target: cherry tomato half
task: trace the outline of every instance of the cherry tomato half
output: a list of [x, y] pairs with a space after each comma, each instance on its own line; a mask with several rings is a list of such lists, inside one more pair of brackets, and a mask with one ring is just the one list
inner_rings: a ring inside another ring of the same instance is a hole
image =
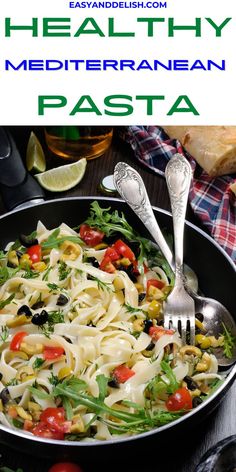
[[157, 341], [164, 335], [172, 335], [174, 334], [174, 330], [170, 329], [165, 329], [164, 327], [160, 326], [151, 326], [148, 333], [151, 337], [153, 341]]
[[42, 411], [42, 412], [40, 416], [40, 422], [43, 423], [54, 432], [64, 433], [68, 433], [70, 430], [71, 423], [70, 421], [66, 421], [65, 415], [65, 411], [63, 407], [59, 407], [57, 408], [53, 407], [49, 407]]
[[80, 466], [77, 465], [73, 463], [67, 462], [63, 462], [65, 463], [58, 463], [53, 465], [48, 471], [49, 472], [83, 472]]
[[162, 280], [153, 279], [149, 279], [147, 282], [147, 296], [149, 293], [150, 287], [152, 286], [157, 288], [161, 290], [165, 285], [165, 282], [161, 281]]
[[100, 269], [108, 273], [114, 273], [116, 269], [115, 267], [111, 261], [110, 257], [106, 256], [105, 256], [102, 260], [99, 267], [100, 267]]
[[173, 394], [169, 396], [168, 400], [166, 402], [166, 406], [169, 412], [170, 411], [188, 410], [192, 409], [192, 398], [187, 388], [183, 387], [182, 387], [178, 389]]
[[27, 248], [27, 254], [29, 255], [32, 262], [32, 263], [36, 263], [40, 261], [41, 261], [42, 251], [41, 245], [37, 244], [38, 245], [29, 246], [31, 247]]
[[44, 346], [43, 355], [44, 359], [46, 360], [50, 360], [55, 359], [63, 355], [65, 351], [64, 350], [63, 348], [58, 346], [59, 347], [49, 346]]
[[119, 238], [113, 245], [114, 249], [116, 250], [118, 254], [124, 257], [129, 259], [131, 262], [134, 261], [135, 261], [135, 256], [133, 252], [129, 246], [121, 240]]
[[80, 228], [80, 232], [79, 233], [81, 238], [85, 243], [87, 245], [91, 247], [93, 247], [101, 243], [102, 240], [104, 236], [104, 233], [98, 229], [97, 228], [93, 228], [86, 224], [82, 224]]
[[24, 337], [27, 336], [28, 333], [24, 332], [25, 331], [21, 331], [17, 333], [16, 333], [12, 339], [10, 343], [10, 350], [14, 351], [18, 351], [20, 348], [21, 343]]
[[119, 383], [124, 383], [136, 373], [131, 369], [128, 367], [124, 365], [119, 365], [121, 366], [118, 366], [114, 369], [112, 374], [118, 382]]
[[36, 436], [51, 439], [63, 440], [64, 438], [64, 433], [62, 432], [50, 430], [52, 429], [46, 424], [42, 422], [40, 422], [32, 429], [32, 433]]

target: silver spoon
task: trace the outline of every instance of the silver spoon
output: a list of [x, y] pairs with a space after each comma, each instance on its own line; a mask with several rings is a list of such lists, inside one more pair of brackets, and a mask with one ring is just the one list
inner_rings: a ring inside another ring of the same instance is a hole
[[[173, 271], [175, 270], [173, 255], [162, 233], [154, 215], [147, 193], [144, 183], [139, 173], [127, 164], [123, 162], [119, 162], [115, 167], [114, 172], [114, 183], [117, 190], [122, 197], [140, 219], [148, 230], [158, 245]], [[189, 285], [187, 276], [187, 281], [186, 288], [194, 300], [195, 304], [195, 313], [201, 313], [204, 318], [204, 326], [208, 335], [213, 335], [217, 337], [223, 332], [223, 323], [232, 334], [236, 337], [236, 325], [234, 319], [226, 308], [219, 302], [213, 299], [198, 295]], [[216, 356], [220, 367], [230, 367], [236, 360], [236, 346], [234, 346], [233, 355], [230, 359], [225, 356], [221, 347], [214, 350]], [[192, 270], [188, 269], [192, 275]]]

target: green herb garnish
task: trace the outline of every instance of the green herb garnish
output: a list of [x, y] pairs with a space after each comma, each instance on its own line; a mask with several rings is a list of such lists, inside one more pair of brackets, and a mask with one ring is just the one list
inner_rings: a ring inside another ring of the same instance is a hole
[[42, 248], [43, 249], [47, 249], [58, 248], [63, 242], [68, 241], [69, 241], [80, 244], [84, 242], [79, 237], [75, 236], [64, 236], [60, 238], [58, 237], [60, 233], [60, 228], [58, 228], [54, 230], [48, 238], [48, 239], [41, 244]]
[[14, 298], [15, 297], [15, 293], [13, 293], [5, 300], [1, 300], [0, 303], [0, 309], [2, 309], [6, 306], [11, 303], [11, 302]]
[[68, 267], [64, 261], [60, 261], [59, 264], [58, 273], [59, 271], [59, 280], [61, 281], [66, 279], [69, 275], [71, 271], [71, 268]]
[[32, 365], [33, 370], [34, 369], [38, 369], [44, 364], [45, 360], [41, 358], [39, 358], [37, 357]]
[[9, 328], [6, 326], [1, 326], [1, 331], [0, 338], [3, 342], [7, 342], [6, 341], [9, 335]]

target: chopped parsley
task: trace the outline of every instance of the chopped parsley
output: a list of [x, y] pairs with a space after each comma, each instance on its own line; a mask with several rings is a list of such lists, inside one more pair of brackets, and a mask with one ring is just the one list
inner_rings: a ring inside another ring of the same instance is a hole
[[5, 300], [1, 300], [0, 303], [0, 309], [2, 309], [6, 306], [11, 303], [11, 302], [14, 298], [15, 297], [15, 293], [13, 293]]
[[69, 275], [71, 271], [71, 268], [68, 267], [64, 261], [60, 261], [59, 264], [58, 273], [59, 271], [59, 281], [65, 280]]

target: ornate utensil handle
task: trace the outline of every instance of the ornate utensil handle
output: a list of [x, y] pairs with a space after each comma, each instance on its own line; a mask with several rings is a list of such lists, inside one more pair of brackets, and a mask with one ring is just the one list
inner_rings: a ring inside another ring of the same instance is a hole
[[139, 173], [127, 164], [123, 162], [119, 162], [115, 167], [114, 172], [114, 185], [121, 196], [137, 215], [147, 228], [154, 239], [173, 270], [174, 270], [174, 265], [173, 256], [169, 247], [164, 238], [154, 215], [146, 190], [144, 183]]
[[184, 231], [184, 227], [187, 204], [192, 175], [192, 170], [190, 165], [186, 158], [180, 154], [175, 154], [168, 163], [165, 171], [166, 181], [169, 193], [173, 218], [175, 251], [176, 275], [181, 275], [183, 268], [183, 251]]

